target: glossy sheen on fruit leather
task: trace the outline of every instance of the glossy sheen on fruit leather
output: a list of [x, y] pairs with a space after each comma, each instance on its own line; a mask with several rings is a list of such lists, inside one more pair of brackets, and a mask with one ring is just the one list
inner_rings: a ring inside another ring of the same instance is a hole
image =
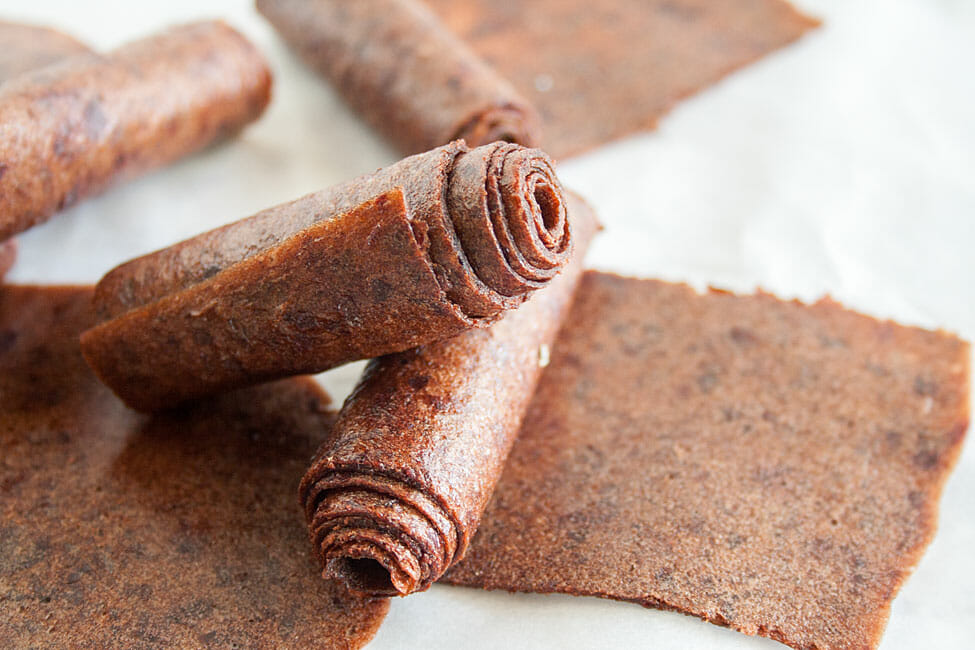
[[0, 84], [22, 73], [52, 64], [71, 56], [91, 52], [88, 47], [68, 34], [46, 27], [10, 22], [0, 20]]
[[797, 648], [873, 648], [879, 642], [894, 595], [933, 536], [942, 486], [958, 455], [968, 423], [969, 346], [953, 336], [879, 321], [844, 309], [828, 299], [807, 307], [768, 296], [699, 295], [686, 286], [589, 272], [583, 278], [503, 474], [466, 558], [443, 579], [453, 583], [497, 589], [603, 596], [683, 612], [751, 634], [767, 636]]
[[729, 73], [793, 41], [818, 24], [781, 0], [736, 0], [717, 2], [706, 0], [570, 0], [426, 0], [445, 24], [522, 93], [541, 115], [543, 136], [539, 145], [558, 160], [651, 127], [680, 100], [712, 84]]
[[115, 180], [165, 164], [238, 130], [261, 115], [270, 98], [271, 75], [265, 61], [252, 44], [223, 22], [202, 22], [181, 26], [126, 45], [105, 55], [88, 54], [20, 76], [0, 86], [0, 151], [4, 151], [0, 179], [0, 240], [49, 218], [57, 211], [107, 187]]
[[286, 376], [320, 371], [348, 362], [404, 350], [451, 336], [495, 320], [503, 309], [517, 306], [556, 275], [570, 255], [570, 238], [560, 186], [546, 158], [540, 152], [501, 142], [468, 151], [460, 142], [403, 161], [378, 173], [270, 210], [118, 267], [103, 279], [96, 290], [96, 303], [101, 314], [118, 314], [83, 335], [84, 354], [100, 377], [132, 407], [149, 412], [232, 388]]
[[451, 563], [462, 557], [496, 482], [538, 378], [581, 272], [583, 254], [598, 225], [589, 207], [574, 197], [569, 208], [576, 238], [575, 257], [558, 278], [490, 328], [473, 330], [451, 339], [373, 361], [340, 412], [333, 437], [321, 448], [301, 483], [301, 494], [313, 544], [322, 562], [325, 575], [346, 580], [351, 587], [371, 593], [403, 595], [428, 588]]
[[11, 239], [0, 243], [0, 281], [2, 281], [5, 275], [12, 267], [16, 261], [17, 253], [17, 245], [15, 240]]
[[318, 576], [308, 549], [294, 491], [309, 457], [327, 434], [334, 417], [325, 394], [309, 379], [292, 379], [237, 393], [155, 420], [126, 409], [89, 371], [78, 350], [77, 334], [91, 323], [89, 288], [7, 286], [0, 288], [0, 606], [0, 647], [146, 648], [151, 647], [356, 648], [371, 639], [388, 609], [387, 602], [355, 596]]
[[483, 62], [418, 0], [258, 0], [257, 7], [301, 57], [334, 85], [349, 104], [405, 154], [417, 153], [462, 137], [471, 147], [499, 140], [535, 147], [539, 140], [538, 118], [533, 107], [502, 77]]

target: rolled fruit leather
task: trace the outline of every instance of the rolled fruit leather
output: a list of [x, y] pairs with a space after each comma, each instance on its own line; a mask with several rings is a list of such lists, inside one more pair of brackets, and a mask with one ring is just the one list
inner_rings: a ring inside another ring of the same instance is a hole
[[[46, 27], [4, 21], [0, 21], [0, 85], [23, 73], [50, 65], [72, 56], [87, 53], [91, 51], [88, 47], [71, 36]], [[13, 265], [16, 259], [17, 248], [15, 240], [0, 241], [0, 281]]]
[[263, 56], [244, 37], [221, 21], [187, 24], [123, 46], [107, 54], [83, 54], [20, 76], [0, 85], [0, 229], [0, 241], [41, 222], [81, 198], [102, 191], [114, 180], [169, 163], [243, 127], [261, 114], [270, 99], [271, 75]]
[[485, 63], [438, 19], [423, 2], [413, 0], [257, 0], [258, 9], [305, 61], [331, 82], [352, 107], [405, 154], [421, 152], [459, 138], [474, 146], [501, 140], [529, 146], [539, 145], [540, 120], [533, 106], [519, 94], [509, 82]]
[[500, 474], [557, 332], [570, 303], [582, 269], [582, 257], [599, 224], [584, 202], [569, 194], [569, 212], [574, 230], [575, 254], [558, 278], [490, 328], [471, 330], [454, 338], [372, 361], [341, 410], [332, 435], [319, 450], [300, 487], [312, 543], [322, 565], [324, 577], [342, 580], [354, 590], [377, 595], [404, 595], [426, 589], [463, 556]]
[[129, 405], [143, 411], [159, 410], [228, 389], [290, 375], [319, 372], [346, 362], [402, 351], [491, 323], [551, 280], [569, 259], [571, 238], [561, 186], [543, 152], [500, 142], [470, 150], [463, 142], [455, 142], [337, 186], [295, 200], [125, 264], [109, 272], [96, 287], [95, 306], [103, 322], [84, 333], [81, 347], [92, 369]]

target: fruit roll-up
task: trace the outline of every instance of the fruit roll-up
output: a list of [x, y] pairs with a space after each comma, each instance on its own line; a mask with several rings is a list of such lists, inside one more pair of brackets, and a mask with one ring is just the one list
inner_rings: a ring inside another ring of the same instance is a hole
[[0, 85], [0, 241], [41, 222], [84, 197], [98, 193], [117, 179], [167, 164], [245, 126], [262, 113], [270, 98], [271, 76], [264, 58], [248, 40], [224, 23], [216, 21], [179, 26], [123, 46], [107, 54], [82, 54], [16, 77]]
[[539, 151], [501, 142], [472, 149], [457, 141], [345, 183], [270, 209], [123, 265], [106, 274], [96, 289], [95, 306], [103, 322], [82, 335], [83, 352], [99, 377], [129, 404], [142, 411], [160, 410], [199, 397], [284, 376], [319, 372], [343, 363], [398, 352], [491, 323], [553, 279], [569, 258], [571, 238], [561, 186], [547, 157]]
[[598, 226], [594, 215], [581, 200], [571, 197], [569, 210], [575, 234], [575, 257], [552, 284], [534, 295], [527, 303], [487, 329], [471, 330], [457, 337], [372, 361], [340, 412], [332, 437], [324, 442], [300, 485], [300, 499], [304, 506], [312, 543], [326, 577], [342, 580], [354, 590], [377, 595], [404, 595], [427, 589], [447, 568], [462, 558], [496, 484], [542, 370], [581, 273], [583, 253]]
[[350, 106], [405, 154], [420, 152], [462, 138], [472, 146], [503, 140], [529, 146], [538, 146], [540, 122], [534, 107], [439, 20], [424, 3], [414, 0], [257, 0], [258, 9], [309, 65], [332, 83]]

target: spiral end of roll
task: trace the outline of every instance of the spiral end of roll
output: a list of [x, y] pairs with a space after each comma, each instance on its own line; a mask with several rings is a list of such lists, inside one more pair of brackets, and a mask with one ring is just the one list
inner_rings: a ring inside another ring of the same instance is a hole
[[302, 484], [301, 491], [312, 544], [321, 564], [323, 577], [341, 581], [351, 590], [376, 596], [403, 596], [426, 589], [443, 574], [452, 562], [458, 545], [456, 526], [439, 506], [419, 491], [397, 479], [360, 473], [313, 467]]
[[540, 121], [534, 110], [528, 104], [509, 103], [491, 107], [473, 116], [461, 126], [450, 140], [464, 140], [470, 147], [477, 147], [499, 141], [530, 147], [538, 146], [540, 138]]
[[553, 163], [542, 151], [504, 142], [496, 142], [457, 155], [448, 183], [447, 204], [456, 240], [464, 261], [467, 277], [453, 283], [448, 293], [467, 314], [473, 317], [489, 317], [520, 304], [533, 291], [545, 286], [569, 260], [571, 252], [571, 234], [562, 185], [555, 174]]

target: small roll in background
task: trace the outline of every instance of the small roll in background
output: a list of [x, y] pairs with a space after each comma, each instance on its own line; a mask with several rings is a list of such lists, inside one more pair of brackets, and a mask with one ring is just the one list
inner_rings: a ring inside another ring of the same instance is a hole
[[192, 399], [285, 376], [318, 372], [344, 363], [401, 351], [495, 322], [505, 310], [519, 306], [534, 291], [548, 284], [569, 259], [571, 235], [561, 186], [546, 155], [539, 151], [500, 142], [471, 150], [460, 141], [406, 159], [377, 172], [273, 208], [125, 264], [109, 272], [96, 287], [95, 305], [102, 322], [82, 335], [83, 353], [100, 378], [129, 405], [144, 412], [164, 409]]
[[569, 194], [569, 213], [576, 243], [573, 258], [555, 281], [488, 329], [471, 330], [454, 338], [372, 361], [341, 411], [331, 437], [323, 444], [299, 488], [314, 548], [322, 564], [324, 577], [341, 580], [354, 590], [376, 595], [404, 595], [426, 589], [463, 556], [498, 479], [556, 335], [571, 302], [587, 245], [599, 226], [594, 215], [584, 202]]
[[239, 129], [260, 116], [270, 99], [271, 75], [264, 58], [248, 40], [221, 21], [183, 25], [121, 47], [105, 55], [87, 53], [16, 77], [0, 87], [0, 241], [27, 229], [86, 196], [100, 192], [117, 179], [169, 163]]
[[421, 152], [461, 138], [473, 147], [499, 140], [537, 147], [540, 140], [540, 122], [534, 108], [504, 79], [440, 22], [425, 4], [417, 0], [257, 0], [258, 9], [308, 64], [330, 81], [352, 107], [405, 154]]

